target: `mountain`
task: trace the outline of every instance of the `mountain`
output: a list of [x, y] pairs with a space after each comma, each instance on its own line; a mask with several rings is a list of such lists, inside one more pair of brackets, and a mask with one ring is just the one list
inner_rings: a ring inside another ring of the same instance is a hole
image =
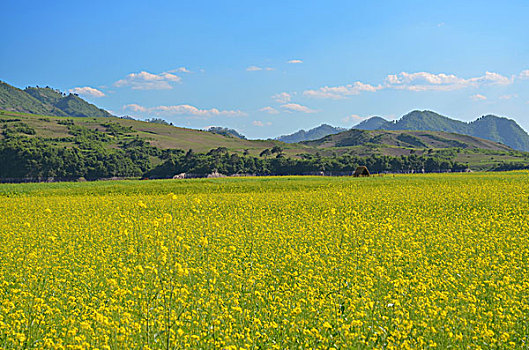
[[364, 146], [368, 145], [373, 146], [425, 149], [455, 148], [466, 149], [475, 149], [499, 151], [512, 151], [510, 147], [496, 142], [472, 136], [436, 131], [370, 130], [352, 129], [341, 133], [327, 136], [321, 139], [317, 140], [303, 142], [302, 144], [314, 147], [323, 148]]
[[400, 119], [396, 121], [387, 121], [379, 117], [374, 117], [364, 121], [353, 127], [354, 129], [369, 130], [411, 130], [440, 131], [460, 134], [478, 137], [497, 142], [502, 143], [516, 150], [529, 151], [529, 135], [513, 120], [502, 117], [491, 115], [484, 116], [472, 122], [468, 123], [446, 117], [431, 111], [419, 111], [415, 110], [405, 115]]
[[233, 137], [241, 139], [246, 140], [246, 137], [237, 131], [233, 129], [221, 127], [215, 127], [213, 126], [209, 128], [208, 127], [207, 131], [213, 133], [222, 135], [230, 137]]
[[110, 113], [87, 102], [75, 94], [64, 94], [57, 90], [47, 87], [43, 88], [39, 87], [29, 87], [23, 90], [19, 89], [4, 82], [0, 82], [0, 109], [25, 113], [58, 116], [85, 117], [112, 117]]
[[327, 124], [323, 124], [319, 126], [309, 130], [308, 131], [302, 130], [289, 135], [284, 135], [277, 138], [277, 140], [288, 143], [295, 143], [305, 141], [316, 140], [331, 134], [336, 134], [343, 131], [347, 130], [347, 129], [336, 127]]
[[385, 119], [381, 117], [375, 116], [361, 122], [355, 126], [354, 127], [355, 129], [366, 130], [375, 130], [379, 129], [384, 125], [390, 122]]
[[498, 117], [493, 115], [486, 115], [470, 123], [471, 131], [472, 135], [502, 143], [507, 145], [514, 149], [518, 150], [529, 151], [529, 136], [526, 131], [519, 126], [514, 120], [502, 117]]

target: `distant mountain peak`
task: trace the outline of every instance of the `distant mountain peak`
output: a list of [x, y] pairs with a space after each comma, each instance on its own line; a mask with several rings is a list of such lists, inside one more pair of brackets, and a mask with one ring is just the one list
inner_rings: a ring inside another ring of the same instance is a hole
[[316, 140], [326, 136], [339, 133], [348, 129], [338, 127], [334, 127], [325, 123], [318, 126], [307, 131], [302, 129], [292, 134], [288, 135], [284, 135], [277, 138], [277, 140], [288, 143], [299, 143], [297, 142]]
[[390, 121], [378, 116], [374, 116], [370, 118], [365, 120], [364, 120], [358, 124], [353, 127], [354, 129], [367, 130], [375, 130], [380, 128], [380, 126], [384, 125]]

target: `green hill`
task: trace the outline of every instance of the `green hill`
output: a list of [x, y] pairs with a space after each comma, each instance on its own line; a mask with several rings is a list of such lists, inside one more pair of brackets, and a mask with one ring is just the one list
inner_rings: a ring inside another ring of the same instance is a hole
[[379, 117], [374, 117], [360, 123], [354, 127], [355, 129], [370, 130], [411, 130], [442, 131], [478, 137], [497, 142], [502, 143], [514, 149], [524, 151], [529, 151], [529, 135], [514, 120], [502, 117], [491, 115], [484, 116], [474, 121], [467, 123], [449, 118], [430, 111], [419, 111], [415, 110], [405, 115], [399, 120], [391, 122]]
[[19, 89], [4, 82], [0, 82], [0, 109], [19, 112], [44, 115], [59, 116], [90, 117], [111, 117], [112, 115], [106, 111], [95, 106], [87, 102], [75, 94], [66, 94], [48, 87], [29, 87], [23, 90]]
[[471, 133], [474, 136], [484, 138], [505, 144], [514, 149], [520, 150], [529, 151], [529, 135], [513, 120], [492, 115], [486, 115], [470, 123]]
[[327, 124], [323, 124], [307, 131], [301, 130], [289, 135], [284, 135], [277, 138], [277, 140], [288, 143], [295, 143], [305, 141], [316, 140], [324, 137], [328, 135], [336, 134], [340, 132], [347, 130], [339, 127], [334, 127]]
[[0, 109], [11, 111], [38, 114], [62, 116], [66, 116], [66, 113], [52, 106], [53, 105], [43, 103], [39, 100], [22, 90], [0, 81]]
[[411, 131], [365, 130], [352, 129], [335, 135], [330, 135], [318, 140], [304, 142], [301, 144], [320, 148], [362, 146], [369, 145], [373, 146], [398, 147], [408, 149], [436, 149], [449, 148], [476, 149], [500, 151], [511, 151], [511, 148], [499, 143], [466, 135], [436, 131]]
[[355, 129], [366, 130], [374, 130], [379, 129], [385, 124], [389, 122], [385, 119], [381, 117], [375, 116], [371, 117], [371, 118], [364, 120], [355, 126], [354, 127]]

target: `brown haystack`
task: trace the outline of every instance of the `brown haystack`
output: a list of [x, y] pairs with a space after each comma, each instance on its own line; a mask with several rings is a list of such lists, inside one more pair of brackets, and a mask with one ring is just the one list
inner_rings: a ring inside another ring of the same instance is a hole
[[358, 166], [353, 174], [354, 177], [369, 177], [370, 175], [370, 173], [366, 166]]

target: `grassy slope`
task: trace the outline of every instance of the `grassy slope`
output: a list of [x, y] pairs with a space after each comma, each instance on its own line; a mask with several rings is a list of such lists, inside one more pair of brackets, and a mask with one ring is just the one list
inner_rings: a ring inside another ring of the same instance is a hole
[[28, 87], [23, 91], [45, 104], [52, 106], [61, 113], [53, 113], [53, 115], [59, 115], [83, 117], [113, 117], [110, 113], [91, 104], [77, 96], [72, 94], [64, 95], [58, 91], [50, 88], [42, 88]]
[[[262, 150], [279, 145], [285, 149], [285, 153], [289, 155], [297, 155], [313, 148], [297, 144], [287, 144], [273, 140], [244, 140], [233, 137], [229, 137], [200, 130], [189, 129], [148, 122], [110, 117], [89, 118], [81, 117], [64, 117], [46, 116], [12, 112], [8, 111], [0, 111], [0, 119], [20, 119], [36, 130], [36, 136], [48, 138], [60, 138], [69, 136], [67, 127], [56, 122], [69, 119], [74, 121], [75, 125], [83, 126], [91, 129], [106, 130], [101, 124], [112, 122], [121, 124], [126, 127], [130, 126], [135, 131], [129, 134], [133, 136], [137, 135], [162, 149], [181, 149], [185, 150], [192, 149], [196, 152], [205, 152], [218, 147], [225, 147], [234, 152], [242, 152], [247, 148], [252, 155], [258, 155]], [[0, 122], [0, 130], [2, 125]]]

